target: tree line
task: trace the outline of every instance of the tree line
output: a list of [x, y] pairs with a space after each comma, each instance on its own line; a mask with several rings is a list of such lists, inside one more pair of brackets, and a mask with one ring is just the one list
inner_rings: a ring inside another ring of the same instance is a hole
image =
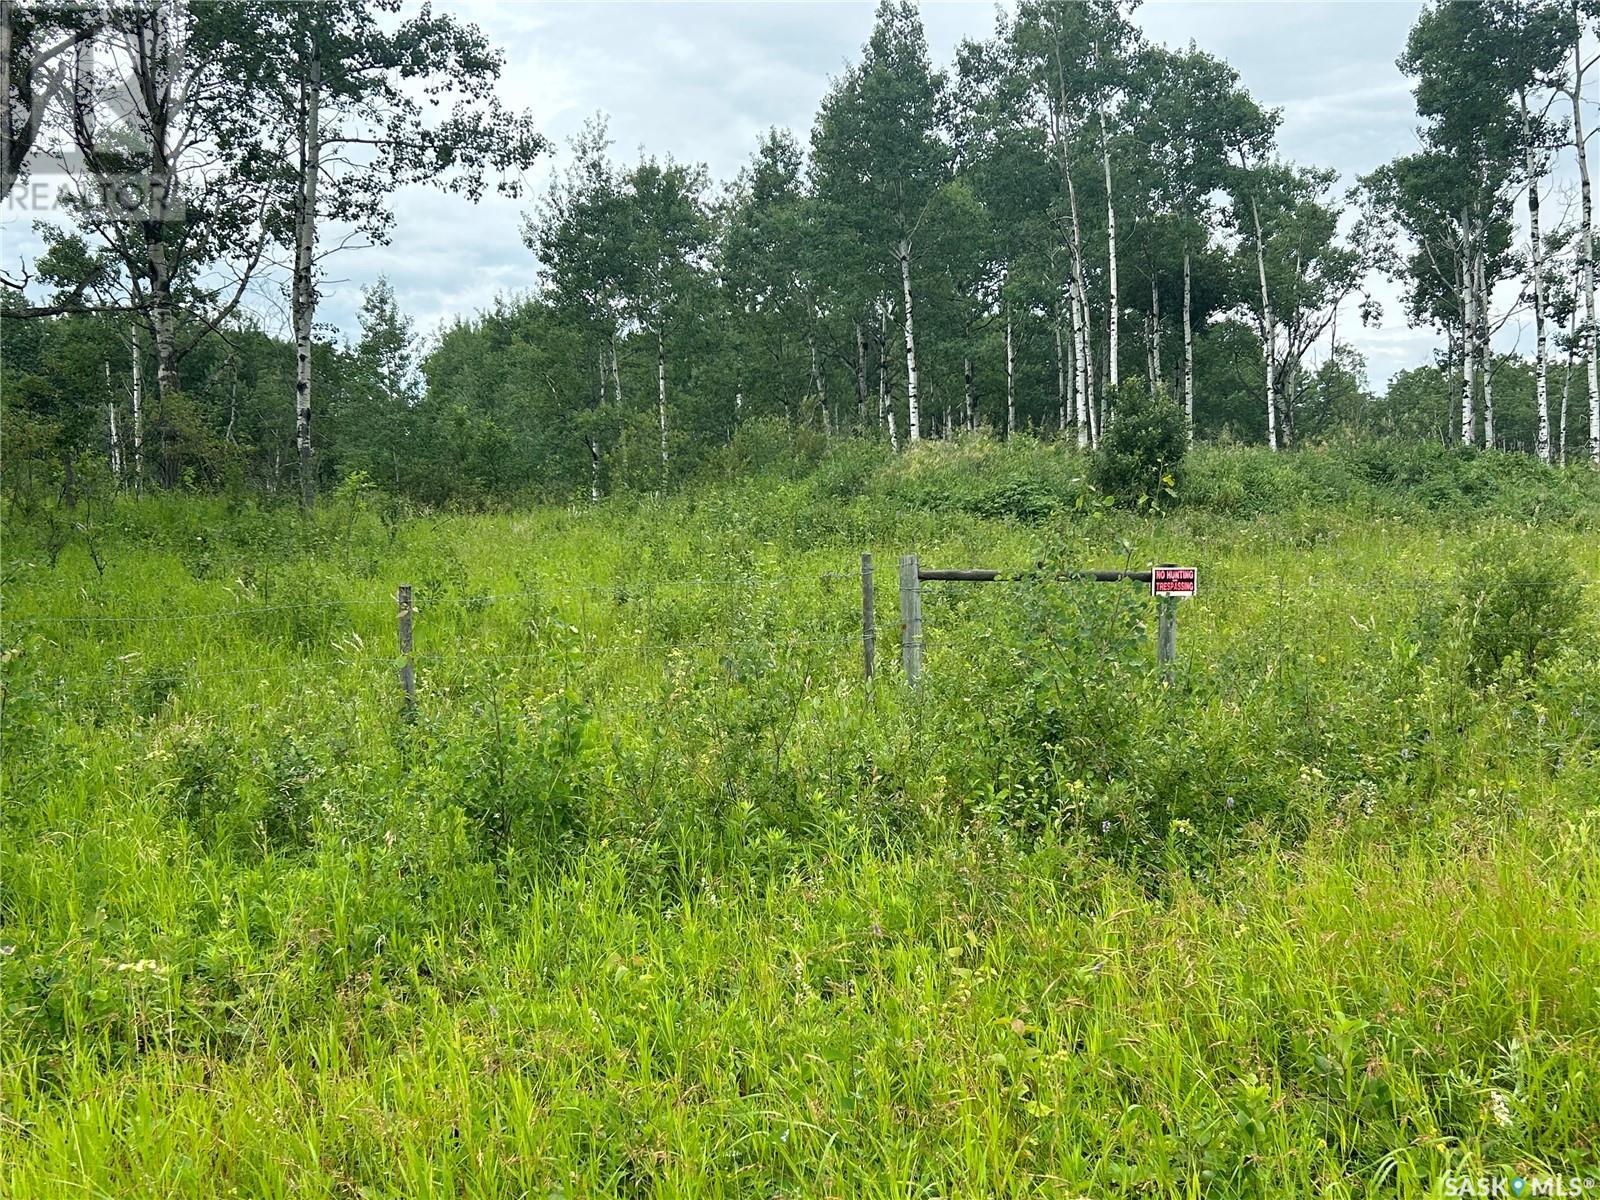
[[[352, 474], [432, 501], [655, 488], [694, 475], [764, 428], [882, 439], [895, 447], [981, 429], [1095, 447], [1129, 395], [1178, 405], [1193, 436], [1259, 442], [1275, 450], [1348, 432], [1393, 434], [1600, 462], [1592, 218], [1581, 101], [1595, 14], [1581, 3], [1433, 4], [1421, 13], [1398, 60], [1414, 84], [1422, 145], [1339, 192], [1333, 171], [1288, 161], [1278, 143], [1281, 114], [1255, 101], [1231, 65], [1203, 51], [1148, 42], [1120, 0], [1024, 0], [938, 67], [913, 4], [882, 0], [861, 55], [830, 83], [806, 139], [773, 128], [734, 179], [715, 185], [703, 166], [652, 154], [617, 162], [603, 116], [574, 138], [565, 168], [529, 205], [521, 228], [538, 286], [441, 331], [424, 353], [386, 283], [366, 294], [359, 334], [340, 345], [316, 324], [328, 255], [390, 236], [394, 190], [423, 181], [478, 197], [490, 185], [512, 192], [549, 147], [531, 119], [494, 99], [503, 57], [473, 25], [425, 9], [408, 17], [390, 0], [19, 6], [3, 0], [9, 195], [43, 153], [64, 186], [61, 224], [41, 224], [47, 251], [0, 296], [6, 351], [8, 456], [68, 485], [86, 456], [127, 487], [242, 484], [314, 498], [317, 486]], [[1378, 399], [1339, 324], [1376, 318], [1370, 283], [1384, 273], [1401, 282], [1408, 320], [1445, 335], [1438, 361], [1401, 374]], [[1537, 331], [1532, 362], [1491, 349], [1497, 327], [1527, 311]], [[265, 280], [282, 288], [290, 337], [270, 337], [255, 306]], [[1564, 160], [1581, 180], [1577, 213], [1550, 213]]]

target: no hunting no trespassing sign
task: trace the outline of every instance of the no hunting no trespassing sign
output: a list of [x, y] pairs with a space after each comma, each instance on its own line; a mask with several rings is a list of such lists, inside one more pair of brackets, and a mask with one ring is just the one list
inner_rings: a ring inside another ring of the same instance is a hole
[[1152, 569], [1151, 578], [1151, 595], [1157, 598], [1191, 598], [1196, 594], [1197, 582], [1197, 568], [1177, 566], [1157, 566]]

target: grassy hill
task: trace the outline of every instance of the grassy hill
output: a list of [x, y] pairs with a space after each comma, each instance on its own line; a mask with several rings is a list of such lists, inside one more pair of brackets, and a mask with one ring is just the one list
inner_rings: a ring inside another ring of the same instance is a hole
[[[692, 1196], [1325, 1196], [1445, 1194], [1462, 1177], [1600, 1176], [1600, 638], [1600, 487], [1590, 471], [1550, 472], [1521, 457], [1364, 445], [1284, 456], [1219, 447], [1194, 453], [1168, 512], [1125, 512], [1094, 491], [1078, 456], [1033, 444], [932, 446], [896, 459], [869, 447], [808, 448], [754, 432], [728, 450], [725, 478], [680, 495], [491, 514], [414, 513], [350, 485], [312, 518], [243, 501], [167, 498], [10, 515], [4, 547], [4, 831], [0, 860], [0, 1173], [7, 1195]], [[1172, 681], [1154, 663], [1154, 602], [1136, 585], [1059, 582], [1064, 570], [1195, 564], [1201, 593], [1181, 606]], [[914, 692], [899, 675], [896, 559], [911, 552], [927, 566], [1002, 568], [1008, 583], [924, 583], [925, 677]], [[416, 714], [402, 712], [394, 593], [415, 586]], [[862, 679], [861, 553], [876, 559], [878, 677]]]

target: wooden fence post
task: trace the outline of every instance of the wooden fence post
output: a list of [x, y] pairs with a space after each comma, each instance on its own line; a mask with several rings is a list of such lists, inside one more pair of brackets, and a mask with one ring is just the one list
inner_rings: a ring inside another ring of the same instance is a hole
[[1169, 685], [1173, 680], [1173, 665], [1176, 653], [1176, 618], [1178, 603], [1177, 598], [1162, 596], [1157, 599], [1158, 609], [1157, 651], [1158, 662], [1163, 668], [1164, 679]]
[[919, 681], [922, 659], [922, 620], [918, 556], [914, 554], [900, 556], [899, 564], [902, 661], [907, 682], [914, 687]]
[[870, 684], [874, 675], [875, 634], [873, 559], [871, 553], [863, 553], [861, 557], [861, 572], [864, 673], [865, 681]]
[[399, 646], [403, 661], [399, 671], [400, 682], [404, 694], [403, 715], [407, 720], [414, 719], [416, 710], [416, 699], [414, 665], [412, 656], [413, 642], [413, 621], [412, 586], [407, 583], [398, 586], [397, 597]]

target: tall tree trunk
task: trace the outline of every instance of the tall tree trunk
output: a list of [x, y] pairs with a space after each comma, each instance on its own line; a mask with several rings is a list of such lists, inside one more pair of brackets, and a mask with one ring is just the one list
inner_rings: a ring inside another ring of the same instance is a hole
[[623, 411], [623, 393], [618, 360], [616, 335], [614, 333], [610, 341], [610, 363], [613, 391], [613, 400], [620, 416]]
[[975, 429], [975, 387], [973, 365], [970, 355], [963, 358], [964, 406], [964, 416], [966, 428], [970, 431]]
[[600, 456], [597, 443], [593, 438], [586, 435], [584, 439], [589, 451], [590, 465], [590, 498], [592, 503], [598, 503], [600, 496]]
[[315, 481], [312, 439], [312, 344], [316, 303], [314, 256], [317, 217], [317, 193], [321, 162], [320, 104], [322, 84], [321, 52], [313, 45], [306, 77], [302, 85], [302, 128], [301, 135], [291, 307], [296, 349], [296, 443], [299, 462], [301, 505], [310, 509], [315, 503]]
[[1493, 373], [1493, 355], [1489, 327], [1489, 300], [1485, 276], [1485, 251], [1480, 243], [1474, 274], [1477, 296], [1475, 307], [1479, 321], [1478, 343], [1481, 357], [1484, 429], [1484, 449], [1494, 449], [1496, 442], [1492, 383]]
[[143, 391], [143, 351], [140, 320], [136, 315], [131, 326], [131, 376], [130, 389], [135, 496], [142, 495], [144, 482]]
[[1264, 258], [1264, 242], [1257, 201], [1252, 195], [1251, 202], [1261, 302], [1261, 323], [1265, 372], [1265, 391], [1268, 443], [1270, 450], [1278, 450], [1276, 380], [1277, 363], [1276, 340], [1276, 326], [1271, 304]]
[[1080, 449], [1093, 446], [1093, 431], [1090, 427], [1088, 411], [1082, 327], [1076, 287], [1069, 287], [1068, 303], [1069, 330], [1073, 361], [1072, 381], [1073, 421], [1076, 427], [1077, 443]]
[[1184, 361], [1184, 405], [1187, 421], [1189, 441], [1193, 442], [1195, 413], [1194, 406], [1194, 347], [1192, 314], [1191, 253], [1186, 243], [1183, 256], [1184, 278], [1183, 321]]
[[1056, 372], [1058, 407], [1058, 435], [1065, 435], [1067, 415], [1066, 365], [1065, 361], [1059, 307], [1054, 316], [1053, 328], [1056, 362]]
[[[1600, 339], [1597, 335], [1596, 316], [1592, 190], [1588, 167], [1581, 108], [1584, 70], [1581, 45], [1574, 43], [1575, 74], [1570, 94], [1573, 113], [1573, 135], [1581, 187], [1581, 232], [1582, 290], [1586, 316], [1585, 346], [1589, 407], [1589, 457], [1592, 465], [1600, 468]], [[1574, 16], [1578, 16], [1578, 6], [1574, 2]]]
[[115, 396], [112, 384], [110, 364], [108, 360], [103, 363], [106, 392], [109, 432], [109, 463], [114, 483], [119, 489], [122, 482], [122, 454], [116, 412]]
[[1103, 110], [1099, 115], [1101, 131], [1101, 148], [1107, 197], [1108, 275], [1108, 355], [1107, 362], [1110, 386], [1114, 391], [1119, 385], [1119, 353], [1120, 297], [1118, 281], [1118, 264], [1116, 244], [1116, 218], [1109, 151]]
[[1567, 466], [1568, 418], [1572, 376], [1573, 358], [1577, 345], [1578, 308], [1574, 302], [1570, 320], [1570, 328], [1563, 377], [1563, 385], [1559, 427], [1559, 465], [1563, 467]]
[[1458, 275], [1460, 285], [1463, 326], [1461, 344], [1461, 445], [1470, 447], [1475, 444], [1476, 436], [1475, 395], [1475, 378], [1477, 319], [1474, 309], [1475, 290], [1473, 282], [1470, 216], [1463, 214], [1464, 241], [1463, 258]]
[[878, 421], [889, 433], [891, 450], [899, 450], [899, 438], [894, 435], [894, 403], [890, 394], [890, 305], [887, 298], [878, 305]]
[[658, 326], [657, 332], [658, 354], [657, 358], [658, 394], [658, 406], [660, 433], [661, 485], [665, 491], [669, 476], [668, 423], [667, 412], [666, 365], [663, 333]]
[[855, 375], [857, 398], [856, 430], [858, 435], [865, 432], [868, 389], [866, 362], [866, 345], [865, 334], [861, 323], [858, 319], [854, 325], [856, 348]]
[[1151, 336], [1150, 340], [1153, 371], [1151, 385], [1153, 390], [1161, 381], [1162, 375], [1161, 350], [1161, 316], [1159, 292], [1156, 278], [1152, 272], [1151, 287]]
[[1537, 453], [1542, 462], [1550, 463], [1552, 459], [1548, 384], [1547, 337], [1545, 323], [1543, 264], [1543, 249], [1541, 241], [1539, 183], [1542, 174], [1533, 142], [1525, 92], [1519, 92], [1525, 152], [1525, 167], [1528, 178], [1528, 208], [1530, 224], [1530, 268], [1533, 278], [1534, 309], [1536, 333], [1536, 369]]
[[1006, 305], [1005, 358], [1007, 404], [1006, 429], [1007, 440], [1013, 437], [1016, 431], [1015, 364], [1013, 318], [1009, 300]]
[[908, 438], [913, 444], [921, 438], [919, 382], [915, 348], [911, 283], [911, 241], [903, 237], [897, 246], [904, 299], [904, 329], [907, 370]]
[[1083, 382], [1083, 401], [1088, 417], [1090, 443], [1097, 446], [1100, 434], [1100, 423], [1096, 419], [1096, 394], [1092, 347], [1093, 331], [1085, 283], [1081, 231], [1074, 183], [1067, 171], [1066, 182], [1069, 204], [1073, 274], [1073, 291], [1076, 299], [1079, 322], [1078, 336], [1075, 340], [1075, 349]]

